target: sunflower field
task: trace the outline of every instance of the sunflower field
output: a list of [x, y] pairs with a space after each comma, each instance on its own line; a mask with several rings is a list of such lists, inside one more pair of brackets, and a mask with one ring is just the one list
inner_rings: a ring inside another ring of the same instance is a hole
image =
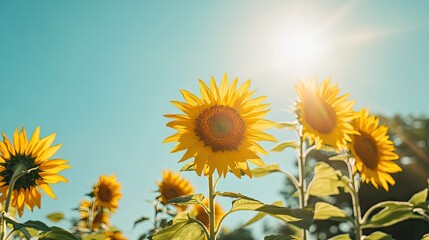
[[[0, 75], [2, 118], [0, 148], [0, 240], [144, 240], [394, 240], [429, 240], [429, 120], [427, 113], [429, 17], [427, 3], [377, 2], [295, 2], [289, 1], [185, 2], [105, 1], [44, 1], [0, 2]], [[403, 113], [405, 111], [422, 111], [420, 115]]]

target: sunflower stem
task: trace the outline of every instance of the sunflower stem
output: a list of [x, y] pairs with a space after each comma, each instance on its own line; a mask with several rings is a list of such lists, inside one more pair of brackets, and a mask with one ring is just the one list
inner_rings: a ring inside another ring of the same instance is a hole
[[214, 240], [216, 239], [215, 226], [215, 197], [214, 193], [215, 191], [213, 183], [213, 177], [211, 173], [208, 177], [209, 191], [209, 227], [210, 235], [209, 240]]
[[0, 235], [0, 239], [2, 240], [6, 239], [5, 237], [6, 229], [6, 225], [4, 215], [9, 213], [10, 204], [12, 195], [12, 193], [14, 190], [16, 181], [21, 177], [38, 168], [38, 167], [33, 168], [29, 169], [23, 164], [17, 164], [15, 168], [9, 184], [6, 200], [4, 211], [1, 218], [1, 222], [0, 231], [1, 229]]
[[[302, 134], [298, 132], [300, 142], [299, 145], [298, 161], [299, 175], [299, 193], [300, 191], [299, 200], [299, 205], [301, 209], [305, 207], [306, 207], [307, 203], [306, 198], [306, 193], [307, 189], [306, 187], [305, 166], [305, 157], [306, 159], [304, 148], [305, 150], [305, 143]], [[307, 238], [305, 229], [302, 229], [301, 235], [302, 234], [302, 239], [306, 240]]]
[[359, 182], [358, 175], [354, 173], [353, 169], [353, 165], [350, 161], [349, 156], [347, 159], [347, 165], [349, 173], [349, 176], [351, 180], [351, 189], [352, 187], [351, 196], [352, 200], [353, 208], [355, 223], [354, 222], [355, 230], [355, 239], [360, 240], [363, 234], [362, 231], [361, 221], [362, 223], [361, 216], [361, 211], [360, 207], [359, 194], [358, 195], [359, 189]]

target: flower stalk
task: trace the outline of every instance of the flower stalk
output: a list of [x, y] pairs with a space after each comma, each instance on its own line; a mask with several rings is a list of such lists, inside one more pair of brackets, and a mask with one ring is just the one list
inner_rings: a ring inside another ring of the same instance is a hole
[[215, 201], [215, 197], [214, 193], [215, 191], [213, 183], [213, 176], [211, 175], [208, 176], [209, 192], [209, 222], [210, 240], [214, 240], [216, 239], [215, 224], [215, 205], [214, 207]]
[[[305, 207], [306, 207], [307, 203], [306, 198], [307, 186], [306, 186], [305, 165], [305, 161], [306, 155], [304, 150], [305, 146], [305, 142], [301, 133], [299, 132], [298, 131], [299, 139], [299, 147], [298, 158], [299, 178], [299, 205], [301, 209]], [[305, 229], [302, 229], [302, 230], [301, 234], [303, 239], [306, 240], [307, 238]]]

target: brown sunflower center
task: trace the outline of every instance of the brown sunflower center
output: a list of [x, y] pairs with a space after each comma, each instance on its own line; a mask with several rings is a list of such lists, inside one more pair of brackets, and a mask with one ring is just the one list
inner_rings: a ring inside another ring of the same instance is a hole
[[210, 146], [214, 151], [219, 151], [236, 150], [243, 140], [245, 131], [245, 123], [239, 113], [234, 109], [228, 106], [213, 106], [206, 109], [200, 114], [196, 120], [196, 133], [205, 144], [206, 146]]
[[38, 186], [37, 185], [35, 180], [42, 179], [39, 174], [40, 170], [37, 168], [39, 165], [35, 163], [35, 158], [33, 157], [22, 155], [18, 155], [14, 156], [11, 156], [10, 160], [0, 163], [4, 168], [4, 170], [0, 172], [0, 176], [4, 178], [1, 180], [7, 184], [4, 185], [9, 185], [15, 170], [19, 169], [22, 170], [26, 170], [33, 169], [33, 170], [24, 175], [17, 179], [14, 186], [14, 191], [22, 188], [27, 189], [34, 186]]
[[173, 198], [178, 197], [179, 195], [178, 191], [175, 189], [171, 188], [167, 190], [165, 194], [166, 199], [169, 200]]
[[303, 107], [304, 113], [304, 117], [306, 121], [313, 129], [323, 134], [327, 134], [332, 132], [336, 125], [336, 114], [333, 108], [325, 101], [317, 96], [307, 96], [308, 101]]
[[378, 165], [379, 160], [378, 157], [377, 146], [375, 140], [369, 135], [363, 132], [359, 132], [361, 133], [360, 137], [359, 135], [355, 135], [354, 148], [358, 157], [362, 160], [366, 167], [370, 168], [371, 169], [376, 169]]
[[111, 201], [113, 197], [113, 193], [111, 189], [107, 186], [100, 186], [98, 192], [98, 197], [101, 201], [105, 202], [109, 202]]

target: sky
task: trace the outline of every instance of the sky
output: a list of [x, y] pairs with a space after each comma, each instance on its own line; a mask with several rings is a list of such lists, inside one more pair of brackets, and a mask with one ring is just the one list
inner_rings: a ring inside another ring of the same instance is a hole
[[[61, 143], [62, 147], [55, 157], [69, 159], [72, 168], [62, 173], [70, 182], [53, 185], [58, 200], [43, 196], [41, 210], [25, 211], [24, 219], [43, 219], [46, 214], [55, 211], [64, 211], [69, 218], [78, 216], [70, 210], [75, 207], [102, 174], [115, 174], [122, 185], [123, 196], [117, 213], [112, 216], [112, 223], [122, 229], [133, 240], [149, 226], [143, 224], [133, 230], [132, 223], [143, 215], [152, 216], [151, 206], [146, 201], [155, 197], [162, 170], [167, 169], [178, 171], [182, 165], [177, 163], [183, 153], [169, 154], [174, 145], [161, 142], [174, 131], [165, 126], [168, 121], [163, 115], [167, 113], [180, 113], [169, 101], [182, 100], [179, 89], [185, 89], [198, 94], [198, 79], [208, 81], [212, 75], [219, 80], [225, 72], [232, 78], [238, 77], [240, 83], [252, 79], [252, 89], [257, 89], [255, 96], [266, 95], [272, 109], [266, 118], [276, 121], [295, 120], [290, 111], [296, 96], [294, 86], [298, 80], [315, 78], [322, 80], [329, 77], [356, 102], [355, 109], [368, 108], [375, 113], [428, 115], [427, 100], [429, 57], [429, 2], [379, 1], [257, 1], [250, 0], [232, 1], [117, 1], [111, 0], [42, 1], [0, 1], [0, 131], [11, 137], [15, 128], [25, 126], [29, 135], [37, 126], [41, 126], [41, 136], [57, 133], [55, 143]], [[281, 198], [279, 194], [284, 181], [282, 176], [274, 174], [262, 179], [237, 179], [231, 174], [219, 184], [219, 190], [240, 192], [266, 202], [273, 202]], [[288, 171], [295, 172], [293, 154], [290, 150], [283, 153], [272, 153], [263, 159], [267, 164], [276, 163]], [[181, 175], [193, 182], [197, 192], [206, 192], [206, 180], [189, 172]], [[233, 215], [224, 223], [232, 229], [250, 218], [253, 214]], [[280, 140], [288, 140], [294, 136], [285, 131], [268, 130]], [[226, 210], [229, 206], [228, 201], [220, 200]], [[271, 148], [273, 143], [263, 143], [264, 148]]]

